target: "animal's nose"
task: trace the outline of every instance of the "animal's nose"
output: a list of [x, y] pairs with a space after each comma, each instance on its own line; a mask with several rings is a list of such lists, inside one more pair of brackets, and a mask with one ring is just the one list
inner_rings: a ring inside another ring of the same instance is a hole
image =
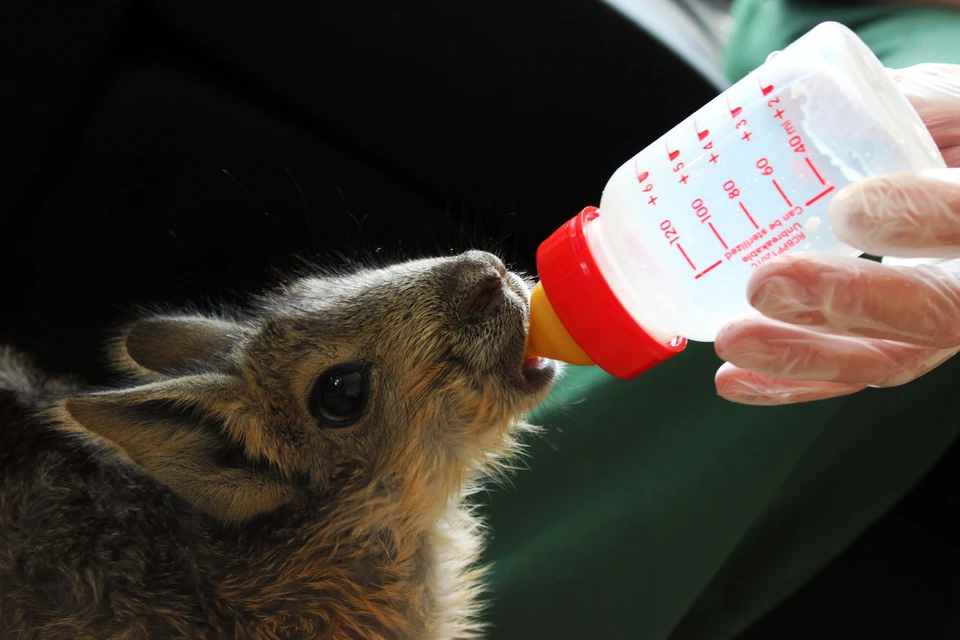
[[503, 286], [503, 280], [500, 275], [486, 277], [469, 293], [460, 306], [460, 319], [467, 321], [479, 321], [496, 313], [499, 309], [504, 299]]
[[491, 254], [478, 251], [470, 251], [459, 257], [456, 273], [462, 300], [459, 305], [459, 315], [462, 320], [469, 322], [478, 322], [495, 314], [501, 307], [505, 299], [504, 288], [504, 278], [506, 274], [506, 268], [500, 260]]

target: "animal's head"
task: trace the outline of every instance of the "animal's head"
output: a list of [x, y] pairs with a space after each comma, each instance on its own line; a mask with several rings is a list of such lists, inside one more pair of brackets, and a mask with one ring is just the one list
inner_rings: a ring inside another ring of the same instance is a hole
[[523, 359], [528, 313], [529, 284], [488, 253], [470, 252], [451, 258], [416, 261], [347, 275], [306, 277], [261, 300], [249, 317], [231, 320], [195, 315], [159, 315], [132, 323], [115, 345], [115, 362], [142, 382], [138, 386], [67, 399], [60, 410], [68, 425], [77, 424], [116, 444], [130, 459], [200, 509], [225, 520], [242, 520], [295, 500], [299, 493], [331, 490], [358, 477], [393, 484], [422, 499], [442, 501], [511, 448], [518, 418], [545, 397], [557, 370], [551, 361]]

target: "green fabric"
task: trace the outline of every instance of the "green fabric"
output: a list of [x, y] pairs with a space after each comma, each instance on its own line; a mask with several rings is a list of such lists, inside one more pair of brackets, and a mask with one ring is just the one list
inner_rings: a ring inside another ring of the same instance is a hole
[[[545, 435], [529, 440], [529, 456], [508, 485], [489, 492], [482, 507], [494, 534], [486, 559], [493, 562], [491, 639], [586, 638], [657, 640], [730, 640], [805, 583], [908, 492], [948, 448], [960, 430], [960, 405], [951, 396], [960, 378], [960, 357], [906, 387], [865, 392], [843, 399], [770, 409], [730, 404], [716, 397], [712, 378], [720, 363], [710, 345], [692, 344], [683, 354], [630, 382], [616, 381], [598, 370], [569, 367], [547, 405], [532, 421], [548, 428]], [[747, 1], [735, 5], [740, 21], [728, 67], [734, 79], [820, 20], [856, 14], [858, 23], [847, 23], [866, 37], [893, 38], [901, 24], [919, 30], [921, 13], [930, 19], [923, 37], [888, 39], [881, 52], [887, 65], [899, 66], [960, 56], [948, 40], [948, 25], [960, 37], [960, 21], [953, 13], [862, 9]]]
[[851, 5], [841, 2], [801, 2], [786, 0], [734, 0], [732, 11], [735, 26], [729, 42], [735, 43], [727, 53], [723, 70], [731, 81], [736, 81], [764, 62], [769, 53], [783, 48], [821, 22], [831, 20], [845, 24], [856, 32], [889, 68], [901, 68], [924, 62], [960, 63], [960, 47], [957, 40], [960, 35], [960, 11], [938, 8], [920, 8], [913, 6], [882, 6]]

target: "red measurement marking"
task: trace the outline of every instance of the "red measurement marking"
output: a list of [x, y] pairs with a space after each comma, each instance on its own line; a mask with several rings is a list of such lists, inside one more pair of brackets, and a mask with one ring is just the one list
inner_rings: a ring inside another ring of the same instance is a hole
[[680, 154], [680, 151], [678, 150], [671, 151], [667, 142], [665, 140], [665, 145], [667, 150], [670, 161], [675, 161]]
[[689, 176], [685, 175], [683, 175], [679, 181], [681, 183], [686, 184], [688, 180]]
[[726, 243], [722, 238], [719, 233], [711, 222], [707, 222], [709, 226], [717, 238], [721, 243], [723, 245], [724, 249], [728, 249], [728, 245]]
[[697, 128], [696, 120], [694, 120], [694, 127], [697, 132], [698, 137], [701, 142], [707, 138], [710, 133], [708, 129], [701, 131]]
[[767, 96], [774, 90], [774, 86], [772, 85], [763, 86], [758, 75], [757, 78], [758, 84], [762, 92], [763, 96]]
[[711, 154], [710, 159], [709, 161], [712, 163], [717, 163], [718, 155], [716, 154]]
[[746, 130], [742, 136], [742, 140], [750, 141], [750, 136], [751, 138], [752, 133]]
[[787, 206], [793, 207], [792, 203], [775, 179], [773, 179], [772, 182], [775, 187], [785, 201], [789, 205]]
[[651, 196], [648, 202], [649, 205], [654, 205], [655, 207], [657, 198], [656, 196]]
[[819, 181], [821, 185], [825, 185], [825, 181], [824, 179], [814, 166], [810, 159], [806, 157], [806, 162], [810, 168], [816, 176]]
[[642, 184], [648, 177], [649, 173], [645, 171], [645, 172], [637, 174], [637, 181]]
[[759, 229], [759, 227], [743, 203], [744, 202], [739, 202], [739, 205], [749, 220], [753, 225], [755, 229]]
[[774, 117], [782, 120], [784, 113], [785, 113], [783, 109], [777, 109], [774, 115]]
[[722, 264], [722, 261], [718, 261], [700, 273], [695, 276], [695, 279], [698, 279], [705, 275], [714, 269]]
[[833, 186], [831, 186], [807, 202], [806, 204], [807, 208], [834, 190], [836, 188]]
[[728, 97], [726, 100], [728, 108], [732, 117], [733, 118], [737, 118], [742, 111], [742, 107], [732, 107]]
[[677, 247], [690, 266], [693, 270], [696, 270], [696, 267], [687, 254], [683, 249], [681, 245], [677, 244]]

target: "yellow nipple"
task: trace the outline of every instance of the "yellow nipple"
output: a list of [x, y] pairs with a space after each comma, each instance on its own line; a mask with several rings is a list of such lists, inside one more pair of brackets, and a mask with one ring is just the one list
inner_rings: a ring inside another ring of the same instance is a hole
[[541, 283], [537, 283], [531, 295], [529, 328], [524, 356], [526, 358], [541, 357], [556, 360], [574, 365], [591, 366], [595, 364], [577, 344], [569, 334], [557, 316], [544, 291]]

